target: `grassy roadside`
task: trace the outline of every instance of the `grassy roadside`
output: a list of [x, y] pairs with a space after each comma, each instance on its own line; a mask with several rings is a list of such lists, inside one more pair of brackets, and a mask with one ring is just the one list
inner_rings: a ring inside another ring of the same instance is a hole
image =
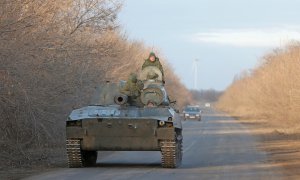
[[283, 171], [284, 176], [288, 179], [300, 179], [300, 170], [299, 172], [300, 164], [300, 133], [284, 133], [279, 131], [268, 124], [268, 121], [264, 120], [260, 120], [248, 118], [234, 117], [242, 124], [249, 128], [253, 136], [257, 136], [259, 140], [258, 144], [258, 148], [267, 153], [269, 158], [269, 162], [272, 166], [281, 167]]
[[[45, 149], [30, 149], [26, 150], [25, 154], [31, 154], [30, 159], [29, 158], [25, 164], [21, 160], [19, 164], [9, 165], [8, 165], [1, 167], [0, 168], [0, 179], [7, 180], [21, 179], [38, 173], [52, 170], [58, 168], [66, 168], [67, 166], [67, 162], [65, 148], [58, 148], [48, 149], [43, 148]], [[45, 154], [46, 151], [47, 156], [40, 156], [40, 154]], [[38, 151], [44, 151], [42, 152], [36, 152]]]
[[[11, 167], [13, 166], [0, 167], [0, 179], [7, 180], [14, 180], [21, 179], [42, 173], [44, 173], [50, 171], [55, 171], [56, 169], [67, 168], [68, 168], [66, 152], [64, 147], [62, 148], [51, 149], [49, 154], [51, 154], [46, 158], [42, 159], [38, 157], [30, 160], [30, 164], [24, 164], [19, 166]], [[113, 152], [103, 151], [102, 152], [98, 152], [98, 158], [104, 157], [113, 154]], [[36, 153], [39, 154], [41, 153]]]

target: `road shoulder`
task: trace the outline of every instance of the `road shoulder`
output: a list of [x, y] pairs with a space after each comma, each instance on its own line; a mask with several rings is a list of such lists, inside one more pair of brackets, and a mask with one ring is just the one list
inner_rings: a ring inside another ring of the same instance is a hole
[[235, 117], [239, 122], [247, 127], [251, 132], [259, 140], [258, 144], [258, 148], [267, 153], [268, 157], [268, 161], [274, 166], [279, 167], [283, 170], [283, 174], [285, 178], [290, 179], [299, 179], [300, 177], [300, 134], [293, 133], [287, 134], [288, 133], [283, 133], [273, 128], [272, 126], [268, 125], [266, 121], [262, 120], [257, 120], [246, 118]]

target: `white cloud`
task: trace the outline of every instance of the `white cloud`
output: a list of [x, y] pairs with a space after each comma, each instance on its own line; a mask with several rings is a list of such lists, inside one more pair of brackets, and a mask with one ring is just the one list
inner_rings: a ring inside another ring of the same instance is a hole
[[246, 29], [230, 29], [210, 30], [206, 32], [201, 32], [197, 33], [192, 36], [192, 41], [200, 43], [208, 43], [228, 45], [234, 46], [245, 47], [270, 47], [281, 46], [293, 40], [300, 40], [300, 27], [294, 26], [278, 28], [264, 28], [258, 29], [260, 28]]

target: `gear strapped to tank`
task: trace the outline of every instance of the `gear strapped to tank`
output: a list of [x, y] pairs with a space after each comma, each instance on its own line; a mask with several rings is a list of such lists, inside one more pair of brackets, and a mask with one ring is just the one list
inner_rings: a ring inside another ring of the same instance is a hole
[[[139, 79], [132, 73], [127, 82], [122, 80], [118, 83], [104, 82], [98, 88], [91, 105], [76, 109], [70, 114], [66, 123], [66, 148], [69, 167], [73, 168], [88, 167], [95, 165], [97, 158], [97, 151], [161, 151], [161, 162], [163, 168], [175, 168], [179, 166], [182, 160], [182, 125], [180, 116], [177, 112], [170, 104], [167, 93], [164, 86], [162, 74], [157, 67], [145, 67], [142, 72]], [[141, 100], [141, 106], [137, 105], [137, 100]]]

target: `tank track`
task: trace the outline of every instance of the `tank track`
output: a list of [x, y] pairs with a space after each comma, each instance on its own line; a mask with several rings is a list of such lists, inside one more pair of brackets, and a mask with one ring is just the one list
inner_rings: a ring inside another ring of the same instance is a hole
[[162, 155], [161, 157], [162, 167], [165, 168], [175, 168], [179, 166], [180, 166], [182, 159], [182, 141], [168, 140], [164, 140], [162, 141], [161, 142], [161, 151]]
[[66, 147], [68, 159], [68, 164], [70, 168], [78, 168], [83, 167], [82, 157], [81, 148], [80, 140], [78, 139], [67, 139], [66, 142]]

